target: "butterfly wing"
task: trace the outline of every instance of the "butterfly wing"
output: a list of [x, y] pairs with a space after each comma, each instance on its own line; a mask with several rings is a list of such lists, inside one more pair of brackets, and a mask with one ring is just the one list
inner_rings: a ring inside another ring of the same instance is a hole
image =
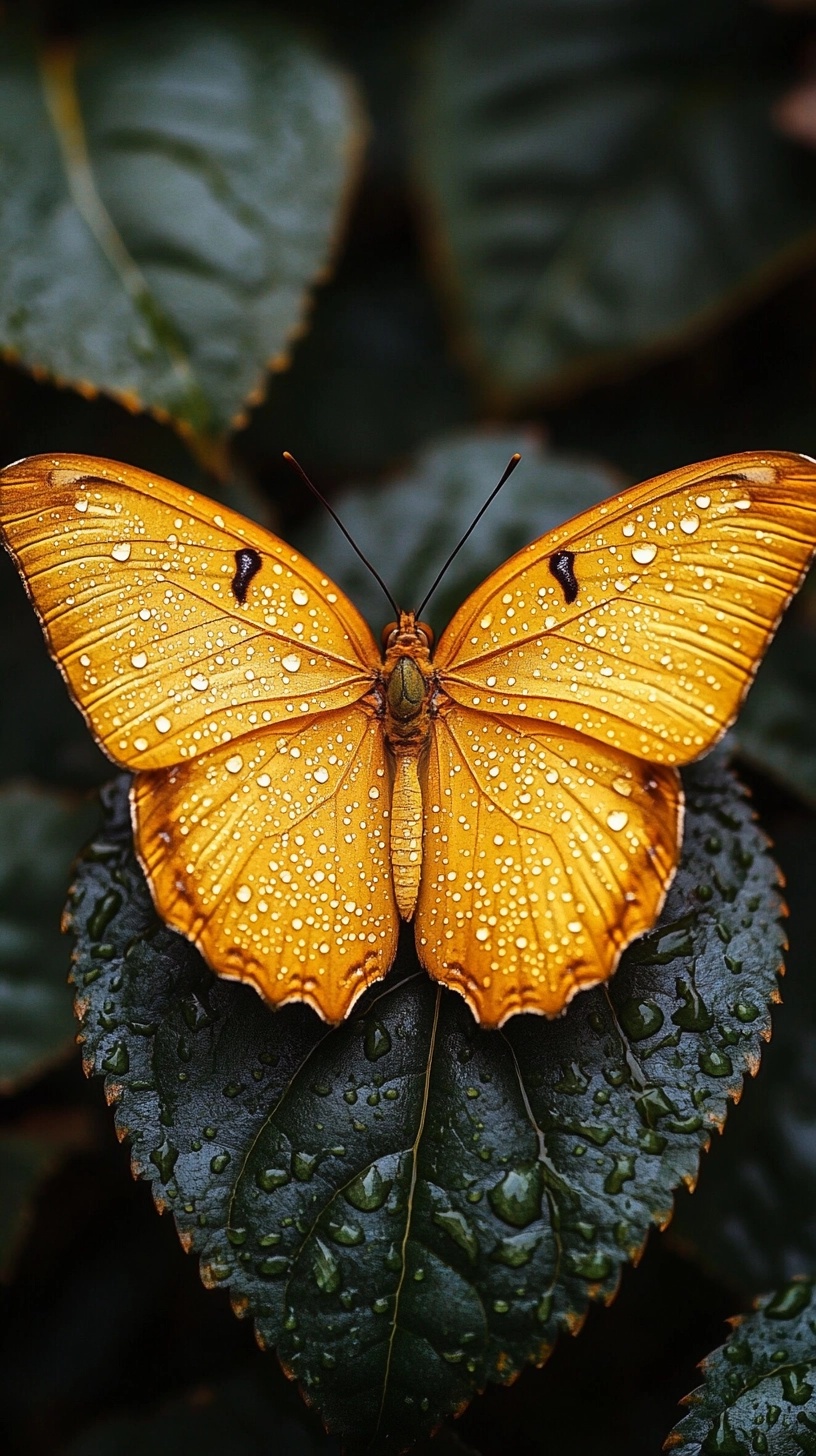
[[676, 769], [651, 764], [573, 732], [487, 714], [450, 703], [436, 718], [426, 771], [424, 856], [417, 915], [417, 949], [430, 974], [462, 993], [482, 1025], [497, 1026], [521, 1010], [557, 1015], [577, 991], [610, 977], [625, 946], [655, 923], [675, 868], [682, 821], [682, 794]]
[[314, 717], [310, 723], [268, 729], [211, 751], [192, 762], [137, 776], [132, 790], [139, 851], [164, 920], [196, 943], [210, 964], [228, 978], [248, 981], [272, 1004], [306, 1000], [328, 1021], [340, 1022], [368, 984], [384, 975], [395, 957], [398, 922], [391, 879], [388, 828], [389, 778], [380, 724], [359, 706]]
[[51, 650], [96, 738], [114, 761], [136, 772], [132, 795], [137, 847], [161, 918], [197, 943], [218, 974], [249, 981], [272, 1003], [305, 999], [330, 1021], [340, 1019], [369, 981], [386, 974], [394, 955], [398, 924], [386, 848], [385, 751], [380, 723], [365, 699], [381, 659], [368, 627], [349, 601], [315, 567], [272, 534], [208, 499], [130, 466], [82, 456], [41, 456], [20, 462], [0, 474], [0, 523], [43, 626]]
[[365, 695], [381, 659], [369, 629], [352, 604], [313, 565], [269, 532], [204, 497], [134, 467], [83, 456], [37, 456], [0, 472], [0, 516], [2, 535], [21, 572], [56, 661], [101, 747], [120, 765], [135, 770], [167, 767], [267, 725], [307, 720], [315, 714], [347, 706]]
[[746, 454], [727, 457], [663, 475], [597, 506], [523, 549], [496, 571], [465, 602], [440, 639], [434, 662], [443, 688], [458, 704], [503, 716], [532, 719], [578, 730], [595, 740], [656, 763], [683, 764], [711, 748], [733, 720], [782, 613], [800, 583], [816, 549], [816, 462], [793, 454]]

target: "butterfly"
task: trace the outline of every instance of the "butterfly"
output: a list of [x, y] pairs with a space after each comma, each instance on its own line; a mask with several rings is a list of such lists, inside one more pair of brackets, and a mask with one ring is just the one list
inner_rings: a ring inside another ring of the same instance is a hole
[[77, 455], [36, 456], [0, 473], [0, 526], [70, 691], [104, 752], [133, 773], [131, 803], [137, 853], [162, 920], [194, 942], [217, 974], [249, 983], [273, 1006], [302, 1000], [333, 1024], [343, 1019], [368, 985], [384, 976], [394, 960], [400, 919], [414, 922], [418, 958], [434, 978], [463, 995], [480, 1023], [495, 1028], [520, 1011], [559, 1015], [576, 992], [610, 978], [626, 945], [654, 925], [677, 867], [684, 803], [678, 768], [708, 751], [732, 722], [769, 640], [816, 550], [816, 462], [795, 454], [743, 454], [675, 470], [611, 498], [527, 546], [495, 570], [457, 611], [435, 648], [432, 630], [408, 610], [384, 628], [381, 650], [356, 608], [320, 570], [276, 536], [205, 497], [134, 467]]

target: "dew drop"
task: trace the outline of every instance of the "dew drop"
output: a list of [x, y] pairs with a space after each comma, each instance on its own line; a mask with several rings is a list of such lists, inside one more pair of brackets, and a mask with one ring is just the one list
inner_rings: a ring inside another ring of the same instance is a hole
[[364, 1040], [364, 1048], [366, 1057], [371, 1061], [377, 1061], [391, 1051], [392, 1044], [390, 1034], [381, 1022], [370, 1017], [365, 1023]]
[[724, 1052], [716, 1048], [709, 1051], [701, 1052], [698, 1059], [701, 1070], [708, 1075], [714, 1077], [723, 1077], [730, 1076], [733, 1072], [733, 1067], [730, 1057]]
[[327, 782], [329, 778], [328, 770], [324, 767], [320, 765], [314, 772], [313, 776], [316, 782], [323, 784]]
[[243, 769], [243, 757], [239, 754], [235, 754], [225, 761], [225, 769], [231, 774], [237, 774]]
[[240, 885], [236, 890], [235, 897], [240, 903], [245, 904], [250, 901], [252, 894], [251, 888], [246, 885]]
[[435, 1210], [433, 1217], [433, 1221], [446, 1232], [451, 1239], [466, 1255], [471, 1263], [475, 1263], [478, 1257], [479, 1247], [477, 1236], [470, 1223], [460, 1211], [453, 1209]]
[[305, 606], [309, 600], [307, 592], [301, 588], [296, 588], [292, 593], [292, 601], [298, 606]]
[[645, 542], [631, 548], [631, 553], [634, 560], [640, 565], [648, 565], [654, 560], [657, 554], [657, 548], [655, 544], [650, 542]]
[[344, 1196], [351, 1205], [360, 1211], [370, 1212], [382, 1207], [386, 1201], [391, 1185], [389, 1180], [384, 1179], [374, 1164], [352, 1180], [345, 1189]]
[[159, 715], [155, 720], [155, 726], [158, 732], [164, 734], [170, 731], [172, 725], [169, 719], [163, 715]]
[[630, 1040], [636, 1042], [656, 1033], [662, 1027], [664, 1020], [663, 1012], [653, 1000], [638, 1000], [633, 998], [624, 1002], [619, 1008], [618, 1013], [621, 1024]]
[[541, 1167], [539, 1163], [521, 1165], [510, 1169], [498, 1183], [488, 1190], [488, 1198], [494, 1213], [505, 1222], [522, 1229], [541, 1215]]
[[327, 1245], [326, 1246], [318, 1237], [315, 1241], [315, 1251], [313, 1255], [312, 1268], [315, 1281], [318, 1287], [323, 1293], [332, 1294], [339, 1290], [341, 1282], [341, 1275], [339, 1263]]
[[687, 535], [693, 535], [698, 529], [701, 521], [697, 515], [690, 515], [680, 519], [680, 529]]
[[259, 1188], [265, 1192], [271, 1192], [290, 1183], [290, 1174], [288, 1170], [280, 1167], [269, 1167], [258, 1171], [255, 1180]]
[[119, 562], [124, 563], [130, 558], [132, 548], [130, 543], [126, 542], [120, 542], [115, 544], [110, 553], [112, 558]]
[[191, 680], [191, 685], [196, 691], [203, 692], [207, 690], [209, 686], [209, 681], [207, 677], [200, 673], [194, 676]]
[[142, 669], [147, 666], [148, 659], [147, 654], [143, 651], [131, 654], [131, 665], [136, 669]]
[[608, 828], [614, 832], [618, 832], [624, 829], [628, 821], [628, 815], [625, 811], [619, 810], [610, 812], [607, 816], [606, 823]]
[[350, 1247], [362, 1245], [365, 1241], [365, 1234], [363, 1228], [357, 1223], [346, 1220], [332, 1221], [328, 1224], [328, 1231], [331, 1238], [340, 1245]]
[[298, 671], [301, 665], [301, 658], [295, 654], [290, 654], [282, 660], [282, 667], [289, 673], [294, 673]]
[[788, 1319], [799, 1315], [810, 1303], [813, 1293], [813, 1280], [795, 1279], [776, 1292], [763, 1311], [765, 1316], [776, 1319]]

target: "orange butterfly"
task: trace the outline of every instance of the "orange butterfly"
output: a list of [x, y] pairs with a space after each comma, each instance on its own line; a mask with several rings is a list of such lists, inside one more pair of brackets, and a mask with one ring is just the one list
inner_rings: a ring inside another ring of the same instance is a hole
[[480, 1023], [494, 1028], [521, 1010], [557, 1015], [576, 992], [611, 977], [625, 946], [655, 923], [677, 864], [684, 806], [677, 767], [706, 753], [732, 722], [760, 658], [816, 549], [816, 462], [794, 454], [744, 454], [675, 471], [615, 496], [523, 549], [494, 572], [459, 609], [434, 650], [432, 632], [407, 611], [383, 633], [384, 657], [355, 607], [315, 566], [269, 532], [199, 495], [133, 467], [81, 456], [34, 456], [0, 473], [0, 523], [61, 671], [100, 745], [116, 763], [134, 771], [132, 806], [137, 849], [161, 917], [196, 944], [218, 975], [249, 982], [273, 1005], [305, 1000], [329, 1022], [341, 1021], [367, 986], [386, 974], [395, 956], [399, 918], [415, 920], [418, 957], [432, 975], [464, 996]]

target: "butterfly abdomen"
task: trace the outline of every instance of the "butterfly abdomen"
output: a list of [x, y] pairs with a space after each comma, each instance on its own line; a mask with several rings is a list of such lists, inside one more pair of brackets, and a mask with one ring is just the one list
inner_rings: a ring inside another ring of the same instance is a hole
[[422, 800], [417, 757], [413, 754], [402, 754], [397, 757], [391, 809], [391, 861], [395, 896], [400, 915], [404, 919], [411, 919], [416, 908], [422, 864]]

